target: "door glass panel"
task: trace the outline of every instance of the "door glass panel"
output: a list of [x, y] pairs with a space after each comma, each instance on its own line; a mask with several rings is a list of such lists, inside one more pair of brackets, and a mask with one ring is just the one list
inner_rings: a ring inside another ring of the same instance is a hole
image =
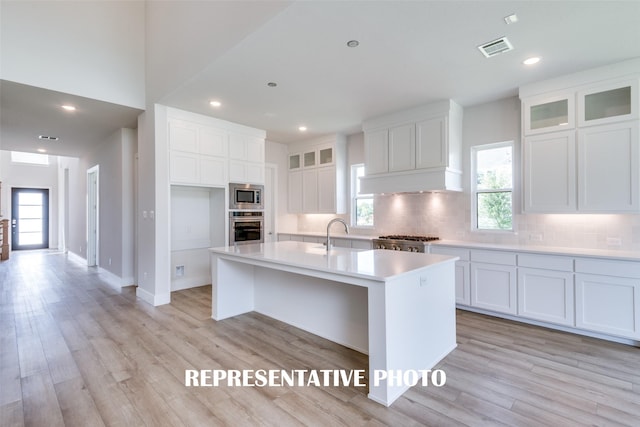
[[585, 119], [586, 121], [631, 114], [631, 86], [611, 90], [585, 95]]
[[315, 156], [315, 151], [310, 152], [304, 153], [304, 166], [306, 167], [315, 166], [316, 161]]
[[14, 210], [17, 221], [16, 249], [26, 246], [45, 245], [45, 230], [44, 225], [46, 220], [45, 203], [45, 194], [41, 191], [32, 191], [24, 190], [17, 193], [17, 205]]
[[298, 154], [294, 155], [291, 155], [289, 158], [289, 169], [296, 169], [300, 168], [300, 155]]
[[562, 125], [568, 124], [568, 100], [566, 99], [561, 100], [548, 103], [530, 106], [530, 123], [531, 129], [537, 129]]
[[320, 150], [319, 155], [320, 153], [320, 164], [328, 164], [332, 163], [333, 159], [332, 160], [333, 149], [331, 148], [328, 148]]

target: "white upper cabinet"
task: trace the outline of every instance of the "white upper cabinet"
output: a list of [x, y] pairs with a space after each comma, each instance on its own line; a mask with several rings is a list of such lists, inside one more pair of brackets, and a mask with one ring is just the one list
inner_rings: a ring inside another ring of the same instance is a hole
[[523, 145], [523, 167], [524, 209], [526, 213], [545, 212], [574, 212], [576, 208], [576, 164], [575, 131], [563, 131], [525, 137]]
[[383, 129], [365, 133], [365, 162], [367, 175], [375, 175], [389, 172], [389, 133], [388, 129]]
[[523, 135], [523, 208], [525, 212], [554, 213], [573, 212], [596, 213], [617, 213], [640, 212], [640, 158], [638, 126], [640, 122], [638, 85], [640, 73], [640, 59], [625, 62], [535, 84], [521, 88]]
[[578, 130], [578, 210], [589, 212], [640, 212], [640, 158], [639, 121], [635, 121], [617, 123], [584, 128]]
[[582, 127], [638, 119], [638, 104], [639, 100], [638, 89], [638, 79], [635, 78], [598, 85], [588, 87], [578, 92], [578, 125]]
[[365, 135], [365, 176], [361, 178], [361, 192], [366, 193], [387, 193], [450, 190], [462, 191], [462, 152], [461, 143], [462, 121], [462, 108], [452, 101], [448, 100], [368, 120], [362, 124]]
[[346, 213], [348, 195], [347, 178], [346, 139], [343, 135], [334, 135], [313, 140], [290, 144], [289, 164], [288, 207], [290, 213]]
[[226, 186], [229, 182], [264, 183], [264, 142], [265, 132], [263, 131], [197, 114], [171, 108], [167, 108], [167, 143], [169, 150], [170, 183], [204, 186]]
[[534, 97], [523, 100], [523, 116], [524, 134], [528, 135], [554, 131], [573, 129], [575, 128], [575, 92], [563, 92], [561, 93]]

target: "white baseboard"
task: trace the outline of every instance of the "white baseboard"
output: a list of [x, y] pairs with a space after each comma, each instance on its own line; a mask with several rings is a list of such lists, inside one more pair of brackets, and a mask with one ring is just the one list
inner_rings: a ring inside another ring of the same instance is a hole
[[198, 287], [211, 284], [211, 276], [201, 276], [199, 277], [195, 277], [178, 279], [174, 279], [171, 284], [171, 291], [178, 291]]
[[151, 305], [156, 306], [168, 304], [170, 303], [170, 293], [155, 295], [138, 286], [136, 289], [136, 296], [145, 302]]

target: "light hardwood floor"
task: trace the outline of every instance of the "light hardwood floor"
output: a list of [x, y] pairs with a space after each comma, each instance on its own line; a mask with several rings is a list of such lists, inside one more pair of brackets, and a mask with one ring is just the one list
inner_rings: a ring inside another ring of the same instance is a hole
[[67, 260], [63, 254], [50, 251], [12, 253], [11, 259], [0, 264], [0, 426], [186, 426], [243, 425], [450, 426], [531, 426], [640, 425], [640, 349], [497, 319], [463, 311], [458, 311], [458, 346], [438, 367], [447, 373], [447, 383], [442, 388], [415, 386], [388, 409], [367, 399], [365, 389], [353, 387], [211, 388], [184, 387], [185, 369], [368, 369], [366, 356], [255, 313], [217, 322], [210, 319], [210, 286], [172, 293], [172, 304], [155, 308], [135, 299], [134, 287], [117, 291], [103, 283], [96, 271]]

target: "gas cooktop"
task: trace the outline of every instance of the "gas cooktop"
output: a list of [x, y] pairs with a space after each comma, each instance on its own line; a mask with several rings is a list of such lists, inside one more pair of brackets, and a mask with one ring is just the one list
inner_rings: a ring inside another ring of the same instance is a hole
[[430, 241], [439, 240], [439, 237], [432, 236], [410, 235], [389, 235], [385, 236], [380, 236], [379, 239], [392, 240], [398, 240], [415, 241], [426, 242]]
[[426, 252], [425, 248], [428, 242], [439, 240], [439, 238], [434, 236], [398, 235], [386, 235], [373, 240], [374, 249], [384, 249], [415, 252]]

